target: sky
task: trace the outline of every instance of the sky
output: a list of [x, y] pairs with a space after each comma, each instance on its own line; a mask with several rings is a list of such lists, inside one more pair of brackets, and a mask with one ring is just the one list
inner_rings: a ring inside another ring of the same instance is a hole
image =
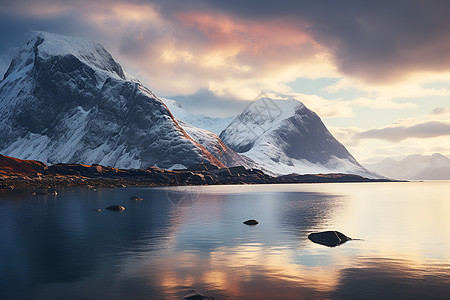
[[19, 46], [26, 43], [29, 30], [39, 30], [81, 37], [101, 43], [128, 72], [136, 76], [158, 96], [176, 99], [192, 112], [225, 117], [238, 114], [247, 104], [264, 91], [298, 99], [320, 116], [333, 135], [340, 140], [359, 161], [378, 161], [386, 157], [400, 158], [410, 154], [430, 155], [437, 152], [450, 157], [450, 17], [450, 2], [433, 0], [359, 1], [318, 1], [216, 0], [90, 1], [23, 0], [19, 1], [0, 0], [0, 79], [8, 67]]

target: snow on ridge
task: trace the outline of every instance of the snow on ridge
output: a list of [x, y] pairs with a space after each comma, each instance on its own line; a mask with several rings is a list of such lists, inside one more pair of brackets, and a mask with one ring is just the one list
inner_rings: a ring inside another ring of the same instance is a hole
[[295, 116], [297, 112], [307, 107], [300, 101], [295, 99], [273, 99], [265, 97], [257, 100], [249, 104], [242, 113], [237, 116], [220, 134], [221, 138], [226, 136], [221, 134], [228, 130], [229, 134], [226, 137], [225, 143], [235, 145], [246, 144], [248, 145], [256, 143], [256, 141], [261, 139], [274, 128], [279, 127], [286, 120]]
[[233, 116], [225, 118], [214, 118], [206, 116], [202, 114], [197, 115], [187, 112], [181, 104], [174, 100], [165, 98], [160, 98], [167, 107], [174, 117], [179, 120], [192, 126], [206, 130], [218, 135], [233, 121], [235, 117]]
[[377, 179], [377, 175], [367, 170], [358, 163], [341, 143], [332, 136], [317, 114], [307, 108], [301, 101], [294, 99], [273, 99], [265, 97], [252, 103], [222, 132], [220, 136], [224, 143], [237, 152], [251, 159], [261, 166], [263, 170], [274, 175], [299, 174], [336, 173], [349, 173]]
[[191, 138], [208, 150], [209, 152], [228, 167], [239, 166], [243, 166], [247, 168], [253, 168], [258, 167], [252, 160], [245, 156], [239, 154], [234, 151], [230, 148], [225, 145], [216, 134], [207, 130], [195, 127], [182, 121], [179, 121], [179, 124]]
[[101, 44], [76, 37], [72, 37], [41, 31], [29, 31], [29, 42], [20, 48], [18, 55], [14, 57], [10, 67], [5, 74], [5, 80], [13, 73], [22, 71], [25, 67], [34, 63], [36, 59], [45, 60], [55, 57], [73, 56], [83, 63], [97, 71], [104, 74], [100, 76], [104, 77], [109, 76], [118, 79], [126, 79], [125, 75], [120, 65], [115, 61], [111, 55]]
[[164, 168], [179, 164], [188, 166], [206, 161], [222, 166], [224, 165], [186, 134], [172, 116], [165, 105], [146, 87], [136, 78], [123, 72], [122, 68], [100, 44], [77, 38], [42, 32], [33, 32], [30, 41], [22, 47], [11, 63], [0, 86], [0, 153], [24, 159], [34, 159], [49, 163], [94, 163], [121, 168], [143, 168], [158, 165]]
[[58, 56], [73, 55], [81, 61], [89, 65], [94, 66], [101, 70], [110, 72], [124, 79], [123, 69], [114, 60], [110, 54], [101, 44], [84, 39], [75, 37], [71, 37], [57, 34], [40, 31], [37, 31], [33, 33], [37, 39], [43, 39], [42, 43], [38, 46], [40, 57], [45, 59], [52, 56]]

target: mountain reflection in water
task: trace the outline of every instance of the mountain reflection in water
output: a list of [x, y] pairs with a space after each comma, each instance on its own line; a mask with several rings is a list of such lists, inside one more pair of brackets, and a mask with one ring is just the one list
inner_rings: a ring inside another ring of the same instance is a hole
[[[335, 184], [303, 185], [247, 186], [102, 189], [58, 189], [58, 197], [32, 196], [27, 192], [0, 192], [0, 299], [177, 299], [191, 290], [218, 299], [384, 298], [406, 298], [410, 299], [445, 298], [450, 294], [450, 195], [447, 182], [419, 183]], [[364, 241], [351, 241], [334, 248], [315, 244], [306, 238], [310, 233], [336, 229], [352, 237], [362, 237]], [[124, 212], [94, 211], [117, 203], [126, 207]], [[261, 222], [256, 226], [246, 226], [241, 222], [253, 218]], [[131, 196], [143, 197], [143, 201], [129, 201]]]

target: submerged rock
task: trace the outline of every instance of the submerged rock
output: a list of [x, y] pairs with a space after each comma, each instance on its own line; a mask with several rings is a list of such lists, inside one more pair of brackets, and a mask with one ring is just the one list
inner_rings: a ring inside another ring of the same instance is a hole
[[130, 200], [135, 201], [139, 201], [143, 200], [143, 198], [135, 196], [130, 197]]
[[37, 190], [33, 192], [32, 193], [33, 196], [40, 195], [51, 195], [56, 196], [57, 194], [57, 192], [53, 190], [54, 191], [50, 191], [43, 189], [39, 189], [41, 190]]
[[352, 239], [337, 231], [324, 231], [326, 232], [312, 233], [308, 236], [308, 239], [315, 243], [331, 247], [334, 247], [342, 244]]
[[259, 222], [253, 219], [249, 220], [242, 222], [247, 225], [255, 225], [259, 224]]
[[118, 205], [113, 205], [108, 207], [105, 209], [116, 211], [122, 211], [126, 209], [122, 206]]
[[189, 290], [181, 299], [182, 300], [213, 300], [216, 298], [212, 297], [204, 296], [200, 294], [197, 291], [193, 290]]

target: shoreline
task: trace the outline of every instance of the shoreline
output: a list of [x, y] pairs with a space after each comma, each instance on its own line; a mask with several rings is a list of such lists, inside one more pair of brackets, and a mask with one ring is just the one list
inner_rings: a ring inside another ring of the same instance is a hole
[[116, 178], [98, 177], [98, 178], [74, 176], [49, 176], [31, 177], [12, 176], [0, 178], [0, 190], [25, 190], [48, 189], [66, 187], [86, 187], [99, 188], [106, 187], [110, 188], [125, 187], [155, 187], [178, 186], [226, 185], [265, 184], [288, 184], [331, 183], [384, 182], [401, 182], [401, 181], [377, 179], [369, 179], [355, 175], [343, 174], [312, 174], [308, 175], [288, 175], [277, 177], [267, 178], [255, 180], [255, 178], [229, 177], [224, 180], [213, 180], [209, 182], [203, 181], [188, 181], [179, 182], [178, 178], [172, 178], [167, 181], [163, 182], [148, 178]]
[[145, 169], [119, 169], [97, 165], [73, 164], [56, 164], [48, 166], [40, 161], [23, 160], [11, 157], [0, 155], [0, 190], [29, 189], [40, 189], [60, 187], [115, 187], [138, 186], [181, 186], [259, 184], [307, 183], [352, 182], [394, 182], [394, 180], [384, 179], [370, 179], [358, 175], [338, 173], [332, 174], [308, 174], [304, 175], [292, 174], [275, 177], [267, 174], [257, 169], [247, 169], [242, 166], [238, 166], [226, 168], [219, 168], [211, 163], [193, 166], [188, 169], [176, 170], [168, 170], [152, 167]]

